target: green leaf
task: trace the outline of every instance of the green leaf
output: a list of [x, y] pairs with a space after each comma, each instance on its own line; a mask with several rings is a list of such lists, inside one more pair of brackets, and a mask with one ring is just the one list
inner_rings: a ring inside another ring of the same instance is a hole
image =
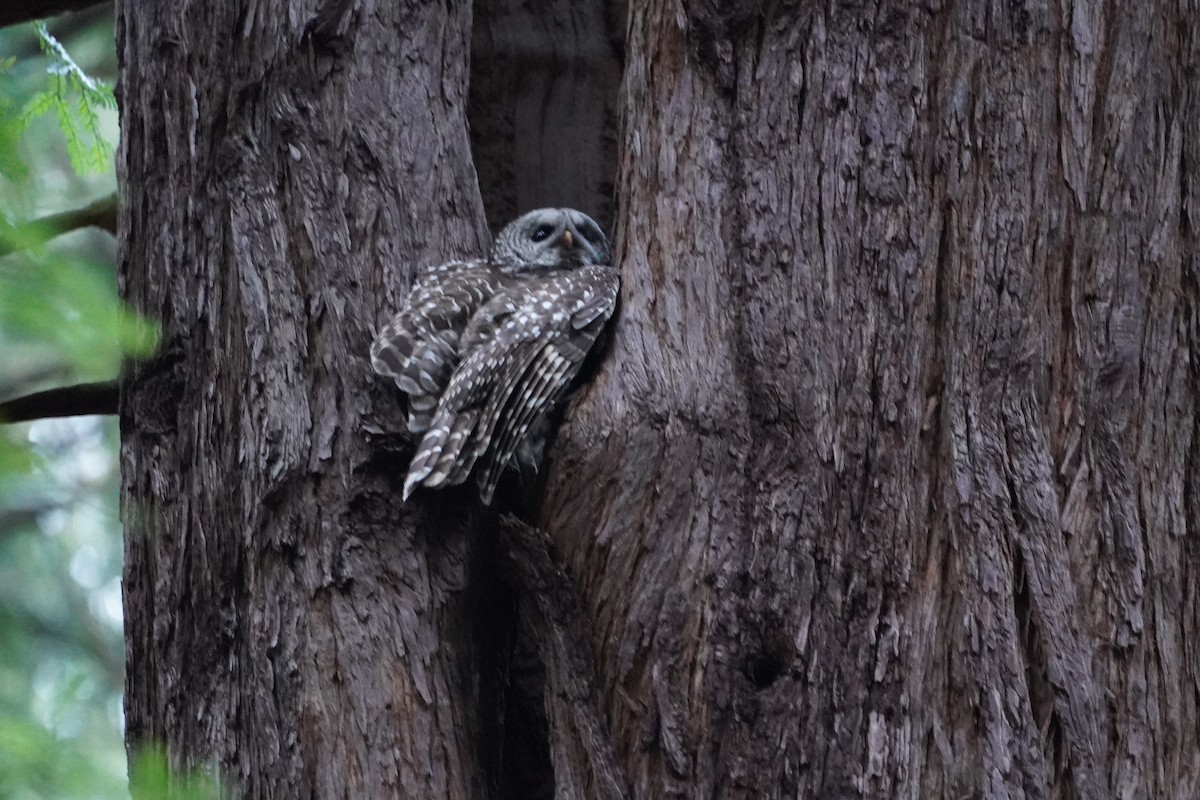
[[[35, 94], [26, 104], [18, 118], [19, 127], [23, 132], [37, 118], [53, 113], [66, 140], [69, 156], [73, 170], [81, 176], [109, 169], [114, 149], [113, 144], [104, 137], [97, 109], [111, 110], [117, 108], [111, 85], [87, 75], [71, 57], [65, 47], [49, 32], [44, 23], [38, 21], [35, 25], [41, 49], [49, 60], [47, 72], [51, 77], [49, 88]], [[79, 97], [73, 104], [70, 99], [73, 94]]]
[[17, 122], [22, 132], [27, 129], [32, 121], [47, 114], [55, 107], [57, 99], [55, 92], [48, 90], [43, 90], [32, 96], [18, 116]]

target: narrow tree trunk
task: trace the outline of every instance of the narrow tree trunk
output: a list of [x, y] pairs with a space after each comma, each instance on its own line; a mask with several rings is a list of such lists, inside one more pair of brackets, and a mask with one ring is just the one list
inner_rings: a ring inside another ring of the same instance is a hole
[[121, 282], [128, 301], [164, 327], [162, 355], [127, 376], [122, 400], [122, 472], [126, 528], [127, 722], [130, 747], [161, 740], [179, 765], [211, 765], [245, 797], [481, 797], [489, 772], [482, 682], [490, 652], [482, 595], [489, 579], [478, 558], [471, 491], [446, 497], [453, 514], [426, 503], [419, 513], [398, 499], [410, 443], [385, 432], [404, 430], [396, 394], [373, 377], [365, 354], [373, 331], [401, 301], [417, 266], [485, 250], [486, 228], [469, 150], [464, 108], [470, 23], [469, 3], [271, 1], [248, 4], [120, 2], [118, 12], [122, 141]]
[[[610, 361], [561, 429], [540, 518], [583, 594], [607, 724], [637, 797], [939, 797], [1190, 798], [1200, 793], [1197, 521], [1200, 517], [1198, 192], [1197, 10], [1194, 2], [1114, 3], [682, 3], [650, 0], [630, 5], [618, 191], [624, 290]], [[567, 699], [549, 697], [559, 796], [591, 797], [589, 747], [562, 715]]]

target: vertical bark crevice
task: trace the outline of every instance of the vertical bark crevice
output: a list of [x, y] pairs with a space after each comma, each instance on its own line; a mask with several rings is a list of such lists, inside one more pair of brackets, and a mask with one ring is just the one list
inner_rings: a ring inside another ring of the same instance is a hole
[[618, 800], [631, 797], [626, 776], [617, 760], [610, 729], [599, 703], [600, 697], [594, 678], [594, 660], [590, 651], [589, 630], [571, 582], [550, 556], [549, 542], [544, 533], [510, 515], [501, 518], [498, 530], [503, 553], [501, 564], [519, 592], [521, 606], [543, 664], [545, 700], [549, 721], [549, 739], [555, 779], [555, 798]]
[[1015, 524], [1013, 596], [1019, 612], [1016, 617], [1023, 636], [1019, 640], [1026, 663], [1027, 686], [1032, 710], [1046, 744], [1047, 763], [1052, 772], [1052, 784], [1067, 796], [1087, 797], [1103, 791], [1097, 763], [1105, 756], [1107, 744], [1103, 738], [1104, 714], [1095, 689], [1094, 646], [1085, 638], [1077, 621], [1082, 616], [1075, 581], [1070, 573], [1067, 551], [1058, 525], [1060, 502], [1055, 491], [1049, 442], [1039, 432], [1044, 430], [1036, 401], [1028, 391], [1012, 400], [1006, 414], [1005, 445], [1008, 456], [1006, 475]]
[[469, 112], [473, 151], [489, 223], [494, 231], [528, 209], [545, 206], [572, 206], [592, 215], [611, 236], [614, 217], [613, 179], [616, 165], [616, 97], [620, 80], [625, 16], [623, 0], [584, 4], [560, 0], [485, 0], [474, 5]]
[[1025, 681], [1034, 722], [1043, 737], [1043, 746], [1057, 772], [1061, 773], [1062, 753], [1057, 750], [1061, 734], [1055, 712], [1052, 691], [1047, 675], [1046, 659], [1042, 643], [1042, 634], [1037, 626], [1023, 557], [1019, 549], [1013, 555], [1013, 613], [1018, 625], [1020, 635], [1017, 641], [1025, 670]]
[[[474, 4], [468, 108], [473, 156], [489, 225], [495, 231], [522, 212], [538, 206], [570, 206], [591, 214], [614, 240], [613, 188], [616, 165], [616, 99], [621, 75], [625, 2], [582, 4], [561, 0], [488, 0]], [[538, 731], [552, 733], [562, 729], [561, 720], [548, 716], [542, 695], [551, 688], [534, 655], [545, 642], [529, 638], [536, 630], [523, 618], [508, 646], [513, 663], [497, 693], [503, 694], [506, 717], [498, 746], [501, 752], [501, 792], [524, 798], [553, 784], [550, 763], [535, 752], [538, 747], [547, 747], [546, 758], [552, 753], [551, 741], [531, 741]], [[561, 746], [555, 745], [554, 758], [561, 761]], [[567, 777], [560, 776], [559, 785], [573, 785]], [[525, 490], [527, 500], [537, 492]]]

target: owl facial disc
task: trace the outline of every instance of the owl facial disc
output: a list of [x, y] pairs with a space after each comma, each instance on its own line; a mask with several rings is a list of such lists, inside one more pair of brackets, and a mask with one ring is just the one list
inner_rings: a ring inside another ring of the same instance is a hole
[[593, 265], [611, 265], [612, 259], [609, 243], [597, 223], [587, 215], [574, 209], [558, 208], [543, 208], [528, 212], [503, 229], [497, 237], [489, 261], [504, 272], [513, 273], [550, 269], [570, 269]]

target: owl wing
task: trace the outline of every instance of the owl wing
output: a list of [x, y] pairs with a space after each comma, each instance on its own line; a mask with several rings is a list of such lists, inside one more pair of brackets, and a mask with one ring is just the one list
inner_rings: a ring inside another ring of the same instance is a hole
[[521, 297], [515, 299], [515, 311], [502, 322], [493, 336], [471, 351], [454, 373], [410, 467], [405, 486], [405, 498], [418, 484], [434, 487], [462, 482], [476, 465], [483, 501], [489, 504], [500, 476], [532, 424], [561, 400], [615, 306], [619, 284], [616, 270], [606, 266], [584, 268], [540, 280]]
[[409, 395], [408, 428], [415, 433], [423, 433], [429, 426], [439, 399], [460, 359], [460, 338], [471, 317], [505, 286], [505, 277], [481, 260], [449, 262], [424, 272], [414, 286], [403, 308], [379, 333], [370, 348], [372, 366], [378, 374], [392, 378], [400, 389]]

